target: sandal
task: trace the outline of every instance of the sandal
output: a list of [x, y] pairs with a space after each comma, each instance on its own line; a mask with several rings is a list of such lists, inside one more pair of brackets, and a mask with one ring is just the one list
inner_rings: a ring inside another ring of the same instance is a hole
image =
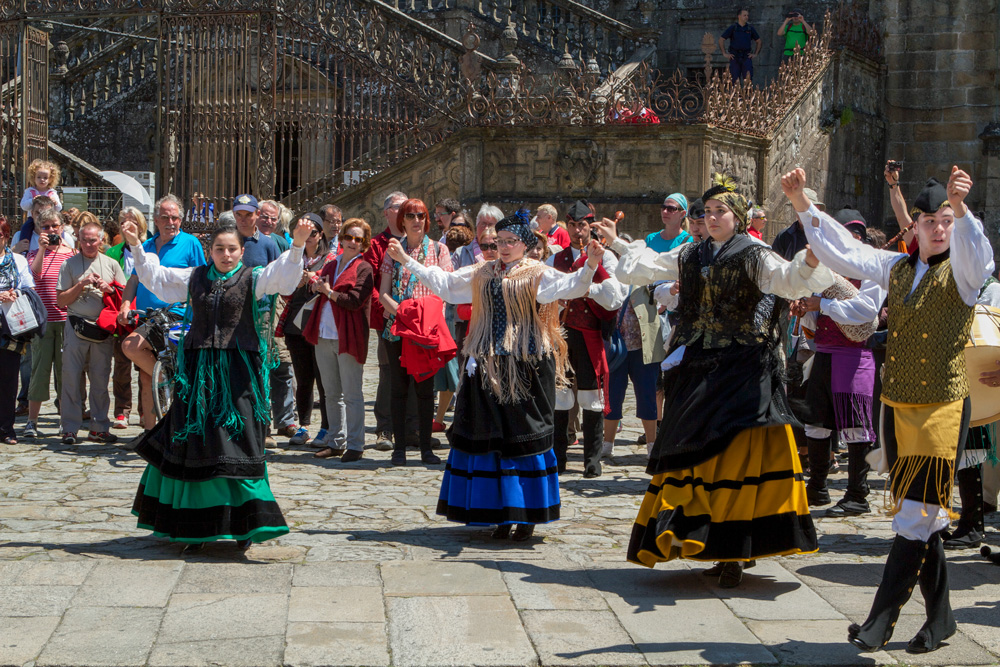
[[17, 440], [15, 437], [11, 436], [6, 436], [8, 437], [3, 438], [3, 443], [7, 445], [14, 445], [18, 444]]

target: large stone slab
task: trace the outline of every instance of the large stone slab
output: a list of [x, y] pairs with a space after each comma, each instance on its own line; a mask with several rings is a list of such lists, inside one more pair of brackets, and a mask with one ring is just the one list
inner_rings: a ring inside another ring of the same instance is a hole
[[147, 667], [216, 667], [222, 665], [229, 667], [279, 667], [282, 663], [282, 654], [284, 646], [284, 636], [263, 636], [234, 639], [226, 639], [222, 638], [209, 640], [172, 642], [157, 642], [150, 654]]
[[381, 580], [377, 562], [326, 562], [311, 564], [302, 564], [294, 566], [292, 586], [322, 586], [326, 587], [343, 586], [381, 586]]
[[756, 567], [745, 571], [741, 585], [735, 589], [716, 589], [716, 594], [720, 596], [739, 618], [761, 620], [840, 620], [845, 616], [837, 610], [774, 560], [768, 559], [759, 561]]
[[77, 586], [83, 583], [90, 571], [97, 563], [92, 561], [47, 562], [30, 561], [0, 562], [0, 581], [7, 585]]
[[843, 621], [832, 621], [804, 620], [797, 623], [782, 621], [748, 621], [747, 626], [778, 658], [782, 663], [798, 665], [847, 665], [870, 664], [893, 664], [897, 661], [885, 651], [860, 654], [858, 649], [847, 641], [847, 623]]
[[498, 570], [485, 564], [462, 562], [393, 561], [381, 564], [381, 572], [386, 596], [490, 595], [507, 594], [507, 590]]
[[40, 585], [22, 586], [15, 585], [11, 586], [0, 586], [0, 616], [21, 616], [28, 617], [61, 616], [76, 593], [78, 588], [74, 586], [44, 586]]
[[158, 643], [170, 643], [259, 637], [281, 635], [287, 619], [288, 593], [251, 595], [226, 594], [175, 594], [169, 602], [159, 635]]
[[627, 599], [611, 597], [609, 603], [619, 621], [650, 665], [729, 664], [744, 662], [756, 664], [772, 664], [778, 661], [744, 625], [721, 600], [707, 597], [701, 599], [667, 600], [661, 598]]
[[528, 610], [521, 613], [524, 625], [543, 665], [645, 665], [646, 661], [611, 611], [554, 610]]
[[539, 663], [511, 600], [505, 596], [471, 596], [429, 597], [390, 597], [387, 602], [389, 618], [389, 639], [393, 662], [397, 667], [508, 666], [528, 667]]
[[558, 563], [547, 560], [542, 567], [533, 563], [526, 563], [515, 561], [503, 561], [498, 564], [504, 581], [518, 609], [554, 609], [601, 610], [607, 609], [607, 602], [601, 594], [593, 588], [593, 583], [587, 570], [566, 561], [561, 568]]
[[384, 623], [335, 623], [289, 622], [287, 630], [283, 664], [292, 667], [387, 667], [390, 663]]
[[289, 622], [340, 623], [381, 623], [385, 622], [384, 605], [381, 586], [301, 587], [292, 587], [289, 601], [288, 618]]
[[99, 563], [91, 572], [72, 601], [73, 606], [162, 607], [166, 605], [184, 564], [176, 561], [129, 562], [108, 561]]
[[156, 636], [163, 613], [162, 609], [113, 607], [86, 607], [78, 606], [67, 610], [60, 624], [43, 650], [37, 662], [39, 666], [86, 665], [98, 667], [141, 665], [145, 663]]
[[241, 594], [286, 593], [291, 584], [292, 564], [203, 563], [186, 563], [174, 590], [175, 593], [226, 593]]
[[60, 621], [60, 617], [0, 617], [0, 665], [22, 665], [34, 660], [39, 654]]

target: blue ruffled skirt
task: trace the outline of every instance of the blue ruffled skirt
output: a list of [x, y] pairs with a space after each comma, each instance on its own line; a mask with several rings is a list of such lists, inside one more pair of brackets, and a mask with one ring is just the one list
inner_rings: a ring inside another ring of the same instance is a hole
[[453, 448], [449, 455], [438, 501], [437, 514], [445, 516], [448, 520], [473, 525], [540, 524], [558, 520], [560, 511], [560, 495], [556, 457], [551, 449], [541, 454], [512, 458], [502, 457], [496, 452], [480, 455], [470, 455]]

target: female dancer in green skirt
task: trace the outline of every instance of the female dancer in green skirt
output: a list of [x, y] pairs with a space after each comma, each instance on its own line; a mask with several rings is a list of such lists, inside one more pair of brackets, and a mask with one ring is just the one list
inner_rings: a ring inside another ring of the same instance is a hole
[[266, 471], [264, 442], [270, 409], [268, 373], [272, 349], [267, 295], [292, 293], [302, 276], [302, 248], [313, 226], [300, 222], [294, 232], [293, 246], [268, 266], [251, 268], [242, 265], [243, 239], [234, 226], [217, 229], [210, 238], [211, 265], [192, 268], [163, 268], [156, 254], [145, 252], [139, 242], [134, 223], [123, 224], [122, 232], [135, 258], [136, 273], [141, 283], [165, 302], [187, 302], [188, 330], [179, 341], [173, 402], [167, 415], [139, 441], [135, 451], [148, 462], [132, 507], [140, 528], [152, 530], [155, 535], [188, 544], [187, 550], [198, 550], [207, 542], [233, 538], [241, 548], [287, 533], [288, 527], [270, 489]]

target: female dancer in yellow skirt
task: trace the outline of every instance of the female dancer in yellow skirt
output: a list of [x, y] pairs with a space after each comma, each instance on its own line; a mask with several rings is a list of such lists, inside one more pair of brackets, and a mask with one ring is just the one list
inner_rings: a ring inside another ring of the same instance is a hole
[[605, 219], [597, 226], [621, 257], [616, 275], [622, 283], [644, 285], [663, 280], [678, 280], [681, 285], [668, 363], [676, 364], [664, 374], [664, 416], [646, 469], [653, 477], [638, 513], [628, 551], [628, 560], [648, 566], [676, 558], [719, 562], [720, 586], [733, 587], [741, 581], [744, 563], [763, 557], [816, 551], [817, 543], [791, 429], [792, 418], [782, 382], [782, 314], [786, 300], [821, 292], [834, 282], [834, 275], [804, 250], [789, 263], [746, 233], [748, 201], [723, 182], [703, 194], [709, 239], [658, 254], [639, 242], [627, 244], [618, 239], [613, 222]]

